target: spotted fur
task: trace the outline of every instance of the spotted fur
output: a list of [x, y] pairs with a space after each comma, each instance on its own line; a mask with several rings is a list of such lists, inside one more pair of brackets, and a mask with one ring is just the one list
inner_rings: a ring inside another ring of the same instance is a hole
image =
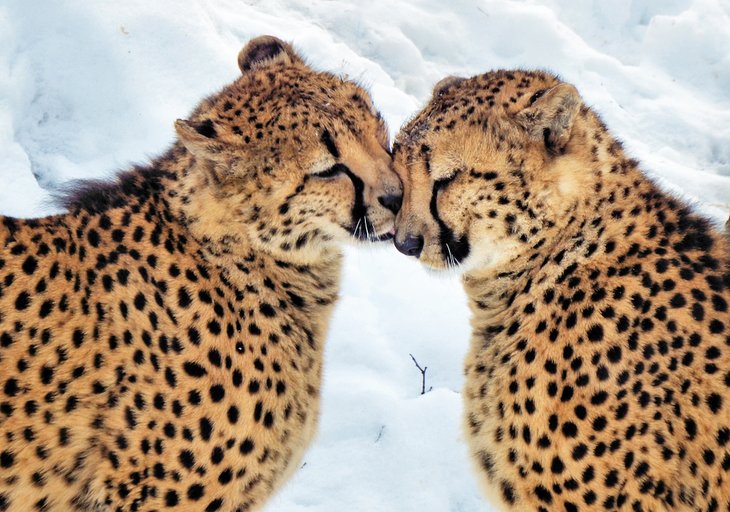
[[432, 268], [461, 270], [472, 313], [471, 348], [465, 362], [465, 428], [476, 469], [487, 493], [503, 510], [572, 512], [600, 510], [659, 511], [730, 511], [730, 246], [727, 235], [650, 181], [591, 109], [584, 105], [574, 87], [545, 72], [497, 71], [467, 79], [449, 78], [438, 85], [430, 102], [401, 132], [395, 143], [395, 168], [404, 183], [404, 205], [397, 221], [396, 244]]
[[241, 78], [201, 103], [189, 119], [177, 121], [178, 140], [170, 151], [147, 166], [121, 173], [113, 183], [90, 182], [81, 185], [63, 199], [69, 213], [40, 219], [0, 218], [0, 511], [136, 511], [148, 510], [256, 511], [298, 465], [317, 425], [324, 339], [338, 289], [341, 261], [340, 242], [389, 238], [401, 184], [390, 169], [386, 131], [366, 92], [351, 82], [308, 68], [289, 45], [270, 36], [253, 39], [240, 53]]

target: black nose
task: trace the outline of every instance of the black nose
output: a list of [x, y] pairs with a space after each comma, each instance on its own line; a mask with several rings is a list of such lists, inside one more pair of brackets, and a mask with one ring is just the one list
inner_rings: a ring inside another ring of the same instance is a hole
[[395, 243], [396, 248], [402, 253], [408, 256], [420, 257], [424, 244], [424, 240], [422, 236], [418, 235], [410, 235], [409, 233], [401, 243], [396, 236]]
[[388, 195], [386, 196], [382, 196], [378, 198], [379, 203], [384, 207], [391, 211], [395, 214], [397, 214], [401, 207], [402, 203], [402, 195]]

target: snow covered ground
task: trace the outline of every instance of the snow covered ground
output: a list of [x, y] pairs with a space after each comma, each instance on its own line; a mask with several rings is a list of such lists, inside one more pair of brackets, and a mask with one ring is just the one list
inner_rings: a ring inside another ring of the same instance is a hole
[[[730, 213], [730, 20], [728, 0], [523, 0], [428, 0], [348, 2], [343, 0], [128, 0], [124, 2], [57, 0], [3, 0], [0, 7], [0, 214], [31, 216], [50, 213], [49, 192], [71, 178], [101, 177], [162, 152], [173, 138], [172, 120], [186, 115], [199, 99], [237, 77], [236, 53], [251, 36], [268, 33], [293, 41], [314, 66], [346, 74], [368, 85], [393, 131], [426, 101], [435, 82], [447, 74], [471, 75], [496, 67], [535, 67], [551, 69], [574, 84], [661, 184], [696, 203], [697, 207], [719, 221]], [[457, 279], [436, 279], [391, 249], [366, 251], [349, 251], [341, 302], [336, 311], [328, 344], [320, 435], [306, 456], [304, 466], [266, 510], [283, 512], [400, 511], [489, 511], [478, 491], [460, 431], [461, 367], [469, 332], [465, 301]], [[420, 374], [408, 354], [427, 367], [428, 394], [420, 396]]]

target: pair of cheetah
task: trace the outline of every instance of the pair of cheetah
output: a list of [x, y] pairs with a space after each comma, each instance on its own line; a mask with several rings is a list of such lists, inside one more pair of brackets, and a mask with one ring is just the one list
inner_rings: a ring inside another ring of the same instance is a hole
[[176, 124], [178, 143], [149, 166], [121, 174], [114, 183], [85, 184], [65, 199], [69, 214], [32, 220], [2, 218], [0, 263], [0, 510], [258, 510], [294, 469], [316, 430], [324, 337], [338, 289], [342, 241], [395, 239], [397, 249], [434, 269], [459, 268], [473, 313], [473, 338], [466, 364], [465, 411], [469, 445], [486, 490], [504, 509], [539, 511], [616, 510], [729, 510], [730, 410], [724, 394], [730, 383], [730, 246], [726, 236], [647, 180], [572, 87], [543, 72], [498, 71], [468, 79], [449, 77], [436, 85], [432, 100], [400, 133], [390, 153], [385, 127], [368, 94], [353, 83], [310, 69], [286, 42], [266, 36], [252, 40], [239, 54], [241, 77]]

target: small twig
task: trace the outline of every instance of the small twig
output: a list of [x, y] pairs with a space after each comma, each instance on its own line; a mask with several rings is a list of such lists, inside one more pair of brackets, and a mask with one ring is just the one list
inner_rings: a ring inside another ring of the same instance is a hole
[[385, 425], [382, 425], [380, 429], [376, 438], [375, 443], [378, 443], [379, 441], [382, 437], [385, 429]]
[[412, 354], [409, 354], [413, 361], [415, 365], [421, 373], [422, 377], [422, 386], [421, 395], [424, 395], [426, 392], [426, 376], [427, 366], [422, 368]]

